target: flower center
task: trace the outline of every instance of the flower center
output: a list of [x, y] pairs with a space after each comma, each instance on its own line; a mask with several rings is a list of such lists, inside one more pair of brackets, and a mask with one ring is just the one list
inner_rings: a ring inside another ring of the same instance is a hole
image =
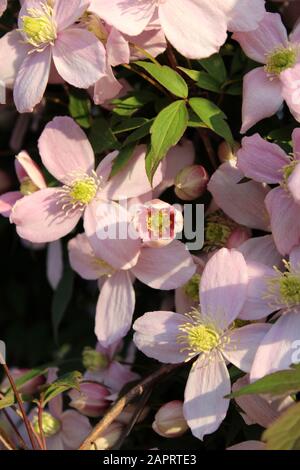
[[40, 51], [44, 50], [49, 44], [53, 45], [55, 40], [57, 37], [57, 29], [56, 24], [53, 18], [53, 9], [49, 2], [42, 3], [41, 1], [40, 8], [28, 8], [27, 11], [28, 15], [22, 17], [23, 26], [21, 29], [21, 31], [25, 37], [27, 43], [30, 44]]
[[268, 279], [268, 290], [267, 294], [264, 298], [269, 298], [274, 305], [278, 304], [279, 305], [284, 304], [291, 307], [300, 304], [300, 274], [292, 270], [290, 263], [284, 260], [284, 263], [286, 270], [285, 272], [280, 272], [277, 268], [275, 269], [277, 276], [273, 278]]
[[201, 278], [200, 274], [196, 274], [183, 286], [183, 290], [186, 296], [190, 299], [196, 302], [199, 301], [199, 285]]
[[297, 56], [298, 56], [296, 48], [291, 46], [286, 48], [281, 47], [272, 52], [267, 58], [267, 62], [265, 66], [266, 72], [271, 75], [280, 75], [280, 73], [292, 67], [296, 64], [297, 60]]
[[29, 195], [39, 190], [38, 186], [35, 185], [32, 180], [28, 177], [27, 177], [23, 179], [20, 186], [20, 191], [23, 196]]
[[65, 185], [59, 190], [61, 194], [60, 200], [63, 204], [63, 210], [69, 211], [73, 209], [84, 209], [95, 197], [97, 193], [100, 186], [101, 181], [94, 171], [92, 175], [84, 174], [80, 174], [73, 179], [70, 183]]
[[177, 337], [177, 342], [185, 347], [181, 348], [181, 352], [188, 351], [187, 361], [196, 355], [203, 353], [208, 354], [214, 349], [220, 346], [222, 340], [220, 331], [212, 323], [208, 324], [202, 323], [199, 313], [196, 310], [187, 315], [192, 321], [182, 324], [179, 328], [180, 333]]
[[[58, 419], [54, 418], [51, 414], [47, 412], [43, 412], [42, 419], [42, 429], [45, 436], [47, 438], [51, 437], [58, 433], [61, 427], [61, 425]], [[33, 419], [33, 427], [36, 433], [40, 435], [40, 428], [38, 418], [36, 415]]]
[[104, 369], [108, 366], [108, 360], [106, 356], [91, 348], [87, 347], [86, 347], [83, 352], [82, 359], [83, 364], [86, 369], [92, 372], [95, 372], [100, 371]]

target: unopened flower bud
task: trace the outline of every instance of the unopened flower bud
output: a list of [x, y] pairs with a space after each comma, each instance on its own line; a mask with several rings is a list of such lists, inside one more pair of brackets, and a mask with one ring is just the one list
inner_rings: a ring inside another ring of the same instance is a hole
[[70, 405], [72, 407], [79, 411], [82, 414], [89, 417], [97, 417], [103, 414], [104, 411], [106, 410], [110, 402], [106, 399], [110, 394], [107, 388], [102, 385], [98, 383], [88, 382], [83, 382], [80, 386], [80, 391], [74, 389], [69, 392], [69, 396], [71, 400]]
[[[49, 413], [44, 411], [42, 415], [42, 430], [44, 434], [45, 437], [48, 438], [53, 436], [58, 433], [61, 427], [61, 425], [60, 421]], [[38, 417], [39, 416], [35, 415], [32, 422], [33, 426], [34, 429], [37, 434], [40, 434], [40, 426], [39, 422]]]
[[220, 162], [224, 163], [231, 160], [236, 160], [236, 154], [240, 147], [240, 144], [237, 142], [235, 142], [234, 147], [233, 149], [226, 141], [223, 141], [219, 146], [218, 151], [218, 155]]
[[175, 239], [177, 234], [181, 232], [183, 228], [183, 218], [181, 210], [165, 202], [158, 199], [150, 201], [138, 208], [137, 212], [134, 214], [133, 225], [145, 245], [151, 247], [159, 247], [166, 246]]
[[90, 348], [91, 347], [86, 347], [83, 351], [82, 355], [82, 359], [83, 365], [88, 371], [92, 372], [96, 372], [102, 370], [106, 368], [108, 364], [108, 360], [107, 357], [94, 349]]
[[155, 415], [155, 420], [152, 425], [153, 430], [158, 434], [163, 437], [169, 438], [173, 438], [178, 437], [184, 434], [188, 429], [188, 425], [183, 415], [183, 402], [176, 400], [163, 405]]
[[186, 167], [180, 171], [175, 180], [175, 192], [177, 196], [181, 199], [185, 201], [190, 201], [198, 198], [204, 194], [207, 188], [207, 185], [209, 181], [209, 177], [207, 172], [203, 166], [199, 165], [193, 165]]
[[122, 434], [123, 430], [123, 425], [117, 422], [114, 422], [104, 431], [100, 437], [95, 440], [90, 449], [91, 450], [108, 450], [113, 448], [120, 438]]

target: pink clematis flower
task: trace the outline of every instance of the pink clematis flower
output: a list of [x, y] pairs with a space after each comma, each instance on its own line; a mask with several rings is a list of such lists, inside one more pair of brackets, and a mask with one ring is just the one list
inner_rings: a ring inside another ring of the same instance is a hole
[[[48, 170], [57, 180], [62, 182], [63, 186], [42, 189], [20, 200], [14, 205], [10, 220], [16, 224], [18, 233], [21, 237], [33, 242], [43, 243], [57, 240], [72, 231], [85, 211], [92, 201], [99, 198], [115, 200], [126, 197], [135, 197], [152, 190], [147, 178], [144, 161], [145, 150], [143, 146], [138, 147], [131, 161], [130, 174], [126, 168], [113, 178], [108, 180], [114, 159], [119, 152], [110, 153], [94, 171], [95, 160], [92, 148], [86, 136], [79, 126], [69, 117], [57, 117], [46, 126], [39, 140], [39, 149], [43, 163]], [[154, 185], [158, 185], [163, 177], [159, 169]]]
[[97, 343], [95, 351], [87, 347], [83, 353], [83, 363], [87, 370], [84, 375], [84, 379], [88, 381], [93, 381], [101, 383], [108, 387], [112, 393], [119, 393], [124, 386], [131, 382], [136, 381], [141, 377], [136, 373], [131, 371], [131, 366], [127, 364], [123, 364], [117, 359], [117, 355], [120, 351], [122, 349], [123, 343], [117, 340], [116, 342], [107, 347], [103, 347], [100, 343]]
[[79, 88], [88, 88], [98, 81], [106, 72], [106, 55], [104, 46], [93, 34], [77, 25], [76, 23], [87, 9], [89, 5], [89, 0], [29, 0], [24, 0], [19, 15], [19, 28], [5, 35], [0, 41], [0, 60], [2, 64], [0, 78], [8, 87], [14, 85], [14, 98], [16, 106], [19, 112], [31, 112], [42, 99], [49, 79], [51, 68], [65, 81]]
[[242, 147], [238, 152], [238, 167], [246, 177], [251, 178], [257, 181], [272, 184], [281, 184], [268, 193], [265, 200], [265, 204], [271, 220], [271, 227], [275, 243], [279, 252], [283, 255], [289, 254], [293, 247], [297, 246], [300, 242], [300, 201], [299, 182], [300, 168], [299, 164], [300, 154], [300, 129], [295, 129], [292, 136], [294, 152], [293, 157], [288, 156], [280, 147], [264, 140], [257, 134], [250, 137], [245, 137], [242, 142]]
[[296, 120], [300, 121], [300, 102], [299, 98], [300, 58], [299, 52], [300, 34], [300, 26], [296, 27], [289, 37], [279, 14], [273, 13], [266, 13], [263, 20], [255, 31], [249, 32], [239, 32], [234, 34], [234, 39], [238, 41], [245, 52], [250, 58], [265, 65], [262, 67], [256, 68], [247, 74], [244, 79], [243, 103], [241, 132], [244, 133], [259, 121], [276, 113], [285, 99]]
[[200, 284], [200, 308], [185, 316], [181, 314], [164, 311], [147, 313], [136, 321], [133, 326], [135, 331], [134, 341], [137, 347], [148, 356], [166, 363], [179, 363], [197, 358], [192, 367], [185, 390], [184, 415], [194, 435], [202, 440], [205, 435], [216, 431], [226, 415], [230, 401], [223, 397], [230, 393], [231, 386], [226, 364], [227, 360], [246, 372], [250, 371], [254, 356], [258, 346], [268, 330], [270, 325], [262, 324], [254, 324], [239, 328], [234, 328], [234, 322], [243, 306], [246, 299], [247, 285], [247, 270], [245, 261], [242, 255], [236, 251], [223, 248], [216, 253], [208, 262], [203, 272]]
[[101, 290], [97, 305], [95, 332], [101, 346], [106, 348], [125, 336], [130, 329], [135, 306], [135, 294], [133, 286], [135, 278], [155, 289], [168, 290], [175, 289], [185, 283], [193, 276], [195, 269], [193, 259], [182, 243], [176, 240], [166, 246], [159, 248], [144, 246], [139, 238], [113, 239], [108, 238], [104, 240], [99, 239], [97, 235], [97, 223], [106, 226], [112, 223], [112, 210], [120, 217], [115, 224], [123, 228], [125, 224], [129, 224], [125, 210], [120, 209], [117, 204], [101, 202], [97, 204], [97, 208], [90, 208], [85, 223], [85, 234], [79, 235], [69, 242], [69, 253], [71, 266], [80, 276], [86, 279], [100, 279], [99, 286]]
[[0, 16], [2, 16], [4, 12], [7, 8], [7, 0], [0, 0]]
[[143, 32], [154, 16], [158, 15], [163, 31], [170, 42], [183, 56], [190, 58], [201, 58], [208, 57], [219, 50], [227, 38], [227, 30], [236, 31], [250, 31], [257, 28], [258, 24], [263, 18], [265, 11], [263, 0], [244, 0], [240, 1], [230, 0], [226, 2], [219, 0], [184, 0], [129, 0], [91, 0], [90, 10], [96, 13], [109, 24], [113, 25], [120, 31], [131, 36], [135, 36]]
[[27, 152], [23, 151], [16, 156], [15, 163], [15, 168], [18, 179], [20, 183], [20, 191], [11, 191], [1, 195], [0, 198], [0, 214], [6, 217], [10, 216], [12, 209], [16, 202], [26, 196], [46, 187], [46, 183], [41, 171], [36, 164], [30, 157]]

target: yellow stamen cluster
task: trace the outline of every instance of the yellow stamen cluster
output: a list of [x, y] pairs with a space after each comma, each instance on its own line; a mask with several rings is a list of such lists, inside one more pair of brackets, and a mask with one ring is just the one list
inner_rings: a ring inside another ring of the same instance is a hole
[[196, 274], [183, 286], [183, 290], [186, 296], [193, 301], [198, 302], [199, 302], [199, 286], [201, 278], [200, 274]]
[[53, 9], [48, 2], [41, 2], [40, 8], [28, 8], [27, 11], [28, 15], [25, 15], [21, 18], [23, 25], [20, 31], [22, 32], [26, 42], [34, 47], [35, 50], [42, 51], [49, 45], [53, 45], [57, 37], [57, 27], [53, 17]]
[[270, 299], [270, 304], [275, 307], [283, 304], [288, 307], [292, 307], [300, 304], [300, 273], [293, 271], [291, 266], [289, 262], [284, 261], [284, 263], [286, 270], [285, 272], [281, 272], [276, 268], [274, 268], [277, 274], [274, 278], [269, 278], [267, 281], [268, 286], [268, 290], [265, 296], [266, 299]]
[[292, 46], [287, 47], [279, 47], [269, 55], [268, 54], [267, 61], [265, 68], [266, 72], [270, 75], [278, 76], [282, 72], [288, 69], [293, 67], [297, 62], [298, 52], [296, 48]]
[[62, 209], [68, 212], [75, 209], [79, 209], [83, 210], [96, 196], [100, 186], [101, 181], [95, 172], [93, 172], [92, 175], [84, 174], [79, 174], [72, 177], [70, 183], [66, 184], [60, 189], [61, 197], [58, 202], [62, 204]]

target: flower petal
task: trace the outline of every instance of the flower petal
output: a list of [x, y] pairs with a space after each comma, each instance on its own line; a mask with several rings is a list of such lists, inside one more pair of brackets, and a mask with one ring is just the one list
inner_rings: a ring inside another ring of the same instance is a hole
[[46, 183], [43, 175], [40, 169], [37, 164], [33, 161], [27, 152], [23, 151], [16, 156], [15, 168], [18, 178], [21, 183], [24, 178], [29, 177], [34, 184], [40, 189], [46, 188]]
[[193, 261], [192, 257], [186, 248], [184, 244], [177, 240], [174, 240], [173, 242], [166, 246], [159, 248], [153, 248], [143, 247], [139, 258], [137, 264], [133, 267], [132, 271], [137, 278], [144, 283], [152, 288], [166, 290], [176, 289], [186, 283], [192, 277], [196, 270], [196, 266]]
[[0, 61], [1, 65], [0, 70], [0, 79], [8, 88], [12, 88], [16, 78], [18, 71], [28, 54], [30, 47], [28, 44], [23, 44], [21, 35], [19, 31], [15, 29], [4, 35], [0, 40]]
[[88, 418], [75, 411], [71, 410], [68, 410], [63, 413], [62, 418], [62, 438], [64, 445], [65, 450], [74, 450], [78, 449], [80, 445], [91, 431], [92, 427], [90, 423]]
[[238, 251], [242, 253], [247, 263], [251, 261], [254, 262], [262, 263], [270, 267], [281, 264], [282, 257], [277, 250], [273, 238], [270, 234], [265, 236], [252, 238], [248, 240], [238, 247]]
[[106, 53], [103, 45], [91, 32], [78, 28], [69, 28], [58, 36], [53, 47], [53, 58], [57, 71], [67, 82], [76, 87], [87, 89], [98, 81], [102, 76], [106, 74]]
[[12, 209], [15, 204], [18, 200], [23, 198], [23, 196], [20, 191], [12, 191], [14, 192], [9, 192], [1, 195], [0, 198], [0, 214], [5, 217], [10, 217]]
[[200, 295], [201, 313], [217, 324], [223, 330], [232, 323], [238, 316], [246, 300], [248, 276], [246, 264], [242, 254], [235, 250], [229, 250], [224, 248], [216, 252], [208, 262], [205, 267], [201, 278], [200, 287]]
[[78, 222], [81, 216], [81, 212], [77, 211], [71, 214], [67, 215], [61, 209], [57, 202], [60, 196], [59, 190], [52, 188], [46, 188], [38, 191], [19, 200], [14, 207], [11, 216], [11, 221], [16, 224], [17, 231], [19, 236], [34, 243], [40, 243], [51, 242], [59, 239], [71, 232]]
[[56, 0], [54, 4], [53, 15], [59, 31], [60, 31], [75, 23], [84, 13], [88, 8], [89, 4], [89, 0], [68, 0], [68, 3], [64, 0]]
[[194, 436], [202, 440], [205, 435], [210, 434], [217, 430], [223, 420], [225, 419], [229, 405], [229, 400], [223, 397], [230, 393], [231, 386], [229, 374], [224, 360], [220, 354], [216, 353], [208, 359], [205, 355], [200, 357], [193, 366], [188, 379], [185, 391], [185, 397], [183, 410], [185, 418]]
[[189, 320], [181, 314], [165, 311], [156, 311], [146, 313], [132, 324], [135, 331], [134, 338], [134, 342], [138, 349], [142, 351], [147, 356], [164, 363], [180, 363], [186, 360], [187, 354], [181, 351], [181, 346], [178, 342], [178, 336], [180, 332], [179, 328]]
[[135, 306], [135, 293], [132, 284], [130, 273], [122, 271], [118, 271], [106, 280], [101, 289], [100, 295], [97, 303], [96, 318], [95, 333], [101, 345], [107, 347], [116, 341], [124, 337], [130, 329]]
[[57, 288], [62, 278], [63, 274], [63, 256], [62, 245], [60, 241], [61, 240], [57, 240], [48, 244], [47, 255], [47, 278], [53, 290]]
[[83, 279], [92, 280], [96, 280], [107, 273], [107, 270], [98, 263], [94, 252], [85, 234], [79, 234], [74, 238], [70, 240], [68, 244], [69, 258], [72, 269], [80, 275]]
[[79, 173], [90, 173], [94, 168], [94, 154], [91, 146], [85, 134], [80, 127], [76, 124], [74, 120], [68, 117], [57, 117], [47, 124], [38, 141], [39, 150], [41, 157], [43, 163], [50, 173], [58, 180], [67, 183], [70, 181], [70, 174]]

